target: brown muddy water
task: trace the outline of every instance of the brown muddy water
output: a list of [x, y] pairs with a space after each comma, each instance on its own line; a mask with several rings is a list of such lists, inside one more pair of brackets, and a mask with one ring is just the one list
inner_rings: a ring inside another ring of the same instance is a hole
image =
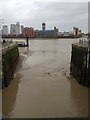
[[74, 80], [69, 78], [70, 61], [71, 49], [71, 44], [78, 41], [77, 39], [70, 39], [47, 40], [43, 39], [45, 40], [30, 40], [30, 47], [28, 48], [19, 48], [20, 54], [20, 60], [17, 67], [14, 78], [10, 85], [2, 91], [2, 96], [3, 100], [2, 105], [2, 110], [3, 114], [7, 117], [14, 118], [42, 118], [70, 117], [84, 117], [88, 116], [88, 88], [80, 85]]

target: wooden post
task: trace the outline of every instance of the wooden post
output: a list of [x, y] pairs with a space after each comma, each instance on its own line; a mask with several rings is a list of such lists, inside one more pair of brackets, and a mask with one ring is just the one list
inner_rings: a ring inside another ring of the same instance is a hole
[[27, 36], [26, 39], [26, 44], [27, 42], [26, 46], [29, 47], [29, 41]]

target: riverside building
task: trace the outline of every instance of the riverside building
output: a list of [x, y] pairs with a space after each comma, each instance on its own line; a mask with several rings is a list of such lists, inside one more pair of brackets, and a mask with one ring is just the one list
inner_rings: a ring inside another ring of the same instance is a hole
[[27, 27], [23, 28], [23, 29], [22, 33], [23, 37], [27, 37], [34, 38], [36, 37], [36, 32], [33, 27]]
[[16, 36], [20, 35], [20, 23], [18, 22], [15, 24], [11, 24], [10, 29], [10, 35], [16, 35]]
[[2, 28], [2, 35], [8, 35], [8, 26], [6, 25], [5, 24]]
[[79, 28], [75, 27], [73, 27], [73, 34], [74, 36], [78, 36], [81, 35], [81, 30]]
[[58, 30], [55, 26], [53, 30], [47, 30], [46, 27], [46, 23], [43, 22], [42, 25], [42, 30], [39, 30], [37, 33], [37, 37], [44, 38], [52, 38], [55, 37], [53, 38], [58, 37]]
[[16, 35], [20, 35], [20, 23], [18, 21], [16, 24]]

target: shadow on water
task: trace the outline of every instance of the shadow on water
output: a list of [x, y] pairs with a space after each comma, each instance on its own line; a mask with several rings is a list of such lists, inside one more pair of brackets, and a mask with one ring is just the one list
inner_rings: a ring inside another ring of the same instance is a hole
[[11, 112], [13, 109], [14, 108], [17, 95], [17, 92], [19, 87], [19, 83], [21, 78], [21, 73], [20, 75], [19, 73], [15, 75], [15, 77], [9, 86], [4, 89], [3, 88], [2, 95], [2, 113], [6, 116], [4, 117], [9, 117], [11, 113]]

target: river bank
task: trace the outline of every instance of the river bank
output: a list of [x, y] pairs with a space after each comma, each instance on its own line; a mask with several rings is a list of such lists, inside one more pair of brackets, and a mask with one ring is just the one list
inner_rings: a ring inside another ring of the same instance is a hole
[[[29, 36], [29, 39], [72, 39], [81, 38], [83, 36], [59, 36], [57, 37], [49, 37], [45, 38], [39, 37], [32, 37], [30, 38]], [[8, 39], [6, 38], [11, 39], [25, 39], [27, 37], [19, 36], [2, 36], [2, 39]]]
[[77, 39], [68, 39], [70, 40], [62, 39], [64, 40], [59, 39], [57, 40], [35, 40], [31, 40], [29, 41], [30, 47], [23, 48], [19, 48], [20, 56], [20, 60], [18, 64], [17, 69], [15, 73], [14, 78], [9, 86], [2, 91], [3, 102], [2, 105], [3, 110], [2, 110], [4, 115], [10, 118], [50, 118], [48, 117], [53, 118], [60, 117], [58, 118], [65, 117], [87, 117], [88, 115], [88, 88], [80, 85], [74, 80], [69, 78], [70, 67], [71, 55], [71, 44], [76, 42], [79, 40]]

